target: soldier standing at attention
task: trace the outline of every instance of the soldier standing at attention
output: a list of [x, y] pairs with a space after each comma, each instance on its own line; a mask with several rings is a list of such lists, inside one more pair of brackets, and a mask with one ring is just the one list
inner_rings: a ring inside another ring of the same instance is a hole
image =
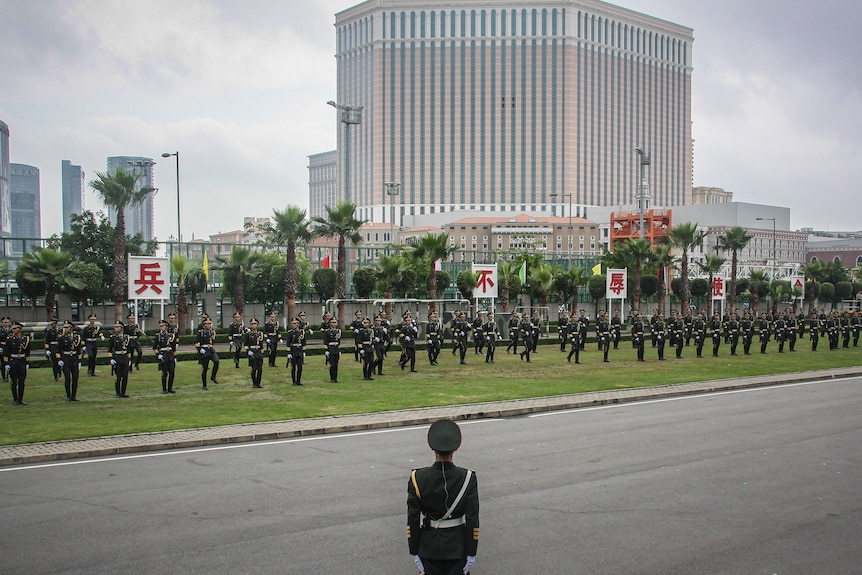
[[4, 349], [9, 336], [11, 335], [11, 318], [8, 316], [3, 316], [0, 320], [0, 365], [0, 372], [2, 372], [2, 381], [7, 381], [8, 376], [7, 371], [5, 368], [6, 365]]
[[850, 318], [852, 334], [853, 342], [853, 347], [858, 347], [858, 343], [860, 335], [860, 329], [862, 329], [862, 319], [860, 319], [860, 311], [856, 311]]
[[24, 399], [25, 384], [30, 358], [30, 337], [21, 334], [22, 324], [16, 321], [11, 323], [10, 331], [2, 352], [4, 364], [3, 366], [4, 374], [8, 374], [11, 384], [11, 389], [13, 397], [13, 405], [27, 405]]
[[612, 319], [611, 317], [611, 326], [613, 346], [614, 349], [618, 349], [618, 347], [621, 337], [622, 325], [622, 321], [620, 315], [620, 310], [616, 310]]
[[814, 312], [812, 312], [810, 317], [809, 324], [809, 337], [811, 341], [811, 351], [817, 351], [817, 348], [819, 340], [820, 329], [818, 315]]
[[843, 348], [849, 348], [851, 337], [851, 328], [849, 312], [845, 311], [841, 319], [841, 326], [843, 338]]
[[170, 326], [168, 321], [164, 320], [160, 320], [159, 325], [159, 331], [154, 338], [153, 343], [153, 350], [156, 355], [158, 367], [162, 374], [161, 379], [163, 394], [171, 394], [175, 393], [173, 389], [176, 365], [175, 355], [176, 335], [170, 331]]
[[696, 357], [703, 358], [702, 351], [705, 342], [707, 325], [705, 313], [701, 312], [693, 322], [692, 327], [693, 336], [695, 341], [696, 353]]
[[[403, 324], [398, 331], [398, 335], [402, 349], [404, 350], [404, 357], [400, 362], [401, 369], [404, 370], [409, 361], [411, 372], [418, 372], [415, 368], [416, 354], [416, 341], [419, 336], [419, 329], [413, 324], [412, 317], [407, 316]], [[462, 356], [466, 351], [466, 341], [463, 341]], [[467, 337], [465, 332], [464, 337]]]
[[305, 330], [300, 327], [299, 319], [294, 318], [291, 322], [291, 328], [287, 333], [285, 339], [288, 355], [288, 361], [291, 366], [291, 377], [293, 386], [302, 386], [301, 380], [305, 356], [306, 334]]
[[694, 318], [690, 307], [686, 312], [683, 318], [683, 329], [685, 341], [685, 346], [690, 346], [690, 343], [692, 336]]
[[489, 313], [487, 317], [487, 321], [482, 328], [482, 333], [487, 347], [486, 358], [486, 363], [494, 363], [494, 358], [496, 347], [496, 343], [500, 336], [499, 332], [495, 323], [493, 314]]
[[277, 347], [280, 340], [279, 331], [279, 324], [277, 320], [275, 311], [271, 311], [268, 316], [268, 320], [264, 325], [265, 342], [266, 342], [268, 350], [268, 367], [276, 367], [276, 361]]
[[766, 313], [763, 312], [758, 323], [758, 331], [760, 344], [761, 354], [766, 354], [766, 350], [770, 335], [771, 330], [771, 326]]
[[784, 353], [784, 347], [786, 339], [786, 322], [783, 314], [779, 314], [777, 319], [774, 324], [774, 331], [776, 339], [778, 342], [778, 353]]
[[785, 314], [787, 339], [790, 352], [795, 352], [795, 346], [797, 339], [799, 325], [796, 316], [792, 313]]
[[358, 348], [362, 365], [363, 379], [369, 381], [373, 381], [372, 375], [374, 371], [375, 364], [373, 344], [374, 331], [368, 318], [363, 318], [363, 327], [356, 332], [359, 336]]
[[110, 362], [113, 367], [115, 378], [115, 387], [116, 397], [121, 398], [126, 398], [130, 397], [126, 393], [128, 381], [128, 377], [131, 365], [131, 353], [129, 348], [130, 342], [129, 336], [124, 331], [125, 326], [122, 322], [116, 321], [114, 328], [114, 334], [110, 337], [108, 349], [111, 358]]
[[564, 307], [561, 308], [558, 320], [558, 334], [560, 342], [560, 351], [564, 353], [567, 341], [568, 324], [569, 320], [568, 312]]
[[96, 322], [96, 315], [91, 313], [88, 317], [88, 324], [83, 328], [82, 335], [86, 347], [87, 355], [88, 376], [95, 376], [95, 370], [98, 346], [99, 341], [104, 339], [100, 331], [100, 327]]
[[167, 329], [169, 333], [175, 335], [177, 340], [179, 336], [178, 327], [179, 327], [176, 323], [176, 316], [174, 313], [170, 313], [167, 317], [168, 325]]
[[719, 357], [719, 349], [721, 344], [722, 334], [724, 326], [721, 320], [720, 313], [716, 311], [714, 314], [712, 319], [709, 324], [709, 328], [711, 335], [713, 346], [713, 357]]
[[83, 344], [81, 338], [78, 334], [73, 333], [74, 324], [68, 320], [64, 322], [62, 333], [58, 338], [57, 363], [62, 368], [67, 401], [78, 401], [76, 397], [79, 379], [79, 368], [82, 355]]
[[59, 377], [62, 372], [61, 368], [57, 362], [57, 343], [60, 333], [60, 331], [57, 326], [58, 320], [54, 319], [51, 319], [50, 324], [45, 330], [44, 335], [44, 344], [46, 356], [51, 363], [55, 382], [59, 381]]
[[421, 575], [468, 575], [475, 563], [479, 537], [479, 500], [476, 474], [471, 470], [456, 466], [453, 462], [453, 454], [461, 445], [461, 432], [456, 423], [450, 420], [439, 420], [430, 426], [428, 434], [428, 446], [436, 453], [433, 466], [412, 470], [407, 489], [407, 535], [409, 552]]
[[656, 340], [657, 348], [658, 360], [665, 361], [664, 354], [666, 344], [667, 332], [666, 325], [664, 321], [663, 314], [659, 313], [653, 326], [653, 333]]
[[442, 348], [442, 326], [435, 311], [430, 314], [426, 329], [427, 345], [427, 354], [431, 365], [438, 365], [437, 359]]
[[129, 337], [129, 349], [131, 361], [129, 368], [130, 372], [133, 363], [135, 368], [138, 371], [143, 352], [140, 340], [145, 334], [140, 329], [137, 323], [135, 314], [130, 313], [127, 317], [127, 323], [124, 327], [124, 333]]
[[355, 313], [355, 318], [348, 328], [353, 333], [354, 345], [354, 354], [356, 362], [360, 362], [359, 345], [360, 341], [359, 332], [363, 327], [363, 321], [361, 312], [358, 309]]
[[329, 366], [330, 380], [331, 383], [338, 383], [337, 377], [338, 375], [338, 367], [341, 353], [340, 350], [341, 331], [338, 327], [336, 318], [330, 318], [328, 327], [323, 333], [323, 340], [325, 351], [326, 362]]
[[575, 356], [575, 363], [580, 364], [579, 358], [581, 347], [581, 324], [576, 321], [569, 321], [568, 328], [567, 338], [571, 345], [570, 351], [567, 357], [567, 361], [570, 362], [573, 355]]
[[518, 312], [513, 312], [508, 324], [509, 328], [509, 343], [506, 350], [508, 354], [510, 349], [514, 348], [514, 353], [517, 353], [517, 347], [519, 335], [520, 320]]
[[735, 314], [731, 314], [728, 322], [726, 328], [729, 339], [730, 348], [732, 357], [737, 355], [736, 351], [738, 346], [739, 338], [739, 322], [738, 322]]
[[389, 337], [387, 329], [382, 324], [382, 319], [379, 315], [374, 318], [372, 346], [374, 354], [374, 363], [372, 367], [372, 372], [376, 371], [377, 375], [383, 375], [382, 369], [385, 356], [385, 351]]
[[610, 332], [610, 326], [607, 317], [607, 312], [600, 312], [596, 326], [597, 338], [599, 342], [599, 348], [603, 353], [603, 362], [609, 362], [608, 357], [610, 346], [611, 333]]
[[201, 328], [196, 335], [194, 341], [194, 346], [198, 349], [199, 357], [199, 362], [202, 367], [201, 375], [202, 389], [207, 391], [207, 374], [210, 362], [212, 362], [213, 368], [210, 380], [214, 383], [218, 383], [216, 378], [219, 366], [219, 357], [214, 346], [216, 334], [212, 327], [212, 320], [207, 316], [203, 322]]
[[740, 323], [740, 330], [742, 337], [743, 343], [744, 355], [751, 355], [750, 349], [753, 339], [754, 331], [754, 325], [750, 313], [745, 313], [741, 322]]
[[250, 329], [244, 335], [242, 344], [247, 350], [248, 359], [251, 370], [251, 377], [253, 388], [262, 388], [263, 356], [265, 335], [258, 330], [259, 322], [256, 318], [252, 318], [250, 322]]
[[633, 344], [637, 351], [637, 361], [644, 362], [644, 329], [645, 331], [644, 323], [640, 314], [636, 312], [635, 318], [632, 325], [632, 338]]
[[237, 313], [233, 313], [233, 321], [228, 328], [228, 334], [229, 346], [232, 353], [236, 369], [240, 368], [239, 367], [240, 354], [242, 347], [243, 334], [245, 330], [245, 326], [241, 319], [241, 314]]

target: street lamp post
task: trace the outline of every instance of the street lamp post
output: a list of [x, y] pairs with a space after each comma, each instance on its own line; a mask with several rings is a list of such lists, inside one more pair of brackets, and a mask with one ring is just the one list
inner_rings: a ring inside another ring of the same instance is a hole
[[390, 196], [390, 210], [391, 214], [390, 227], [390, 243], [394, 245], [394, 224], [395, 218], [394, 197], [399, 194], [401, 183], [399, 182], [389, 181], [383, 183], [386, 189], [386, 193]]
[[173, 153], [168, 153], [166, 152], [161, 154], [162, 158], [176, 157], [176, 178], [177, 200], [177, 229], [178, 233], [177, 238], [178, 243], [177, 247], [179, 251], [182, 240], [181, 230], [180, 203], [180, 165], [179, 152], [177, 151]]
[[777, 250], [776, 241], [776, 218], [774, 217], [769, 218], [763, 217], [757, 217], [755, 221], [772, 221], [773, 226], [772, 243], [772, 255], [771, 253], [772, 261], [772, 280], [775, 281], [776, 267], [776, 253], [777, 255], [776, 248]]
[[339, 104], [333, 101], [328, 101], [327, 104], [334, 107], [341, 112], [340, 117], [340, 121], [344, 126], [344, 201], [351, 202], [350, 187], [349, 183], [350, 177], [350, 153], [349, 130], [350, 125], [357, 125], [361, 123], [361, 112], [364, 106], [356, 106]]
[[[555, 198], [561, 195], [563, 198], [568, 197], [569, 201], [568, 213], [569, 225], [569, 232], [573, 239], [572, 213], [572, 193], [564, 193], [560, 194], [556, 193], [549, 194], [551, 198]], [[568, 243], [568, 250], [571, 255], [573, 248], [573, 240], [572, 238], [572, 243]]]
[[639, 164], [640, 168], [639, 175], [640, 178], [637, 195], [640, 218], [639, 229], [639, 239], [644, 239], [644, 201], [649, 198], [649, 187], [645, 177], [645, 166], [650, 165], [650, 156], [640, 147], [636, 147], [635, 150], [639, 157]]

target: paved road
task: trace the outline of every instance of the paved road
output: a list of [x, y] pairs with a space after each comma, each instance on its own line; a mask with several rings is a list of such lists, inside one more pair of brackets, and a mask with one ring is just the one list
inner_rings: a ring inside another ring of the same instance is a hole
[[[859, 574], [862, 561], [862, 489], [862, 379], [851, 378], [639, 402], [462, 422], [465, 439], [456, 461], [478, 470], [482, 508], [482, 539], [475, 575], [528, 573], [639, 574]], [[410, 468], [429, 463], [425, 425], [93, 459], [0, 468], [0, 573], [130, 574], [145, 573], [414, 574], [404, 538], [406, 485]]]

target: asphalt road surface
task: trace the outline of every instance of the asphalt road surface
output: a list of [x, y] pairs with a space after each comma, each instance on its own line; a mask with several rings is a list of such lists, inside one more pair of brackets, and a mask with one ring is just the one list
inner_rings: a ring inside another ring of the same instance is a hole
[[[475, 574], [658, 574], [833, 575], [862, 573], [862, 379], [850, 379], [698, 396], [462, 424], [464, 440], [455, 462], [477, 470], [481, 503], [481, 538]], [[0, 572], [4, 574], [363, 574], [416, 574], [406, 546], [406, 487], [410, 469], [430, 463], [432, 456], [425, 443], [426, 426], [90, 460], [0, 468]]]

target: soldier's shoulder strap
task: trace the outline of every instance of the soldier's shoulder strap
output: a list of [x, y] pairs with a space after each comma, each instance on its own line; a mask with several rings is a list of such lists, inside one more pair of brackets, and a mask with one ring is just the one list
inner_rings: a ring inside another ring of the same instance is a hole
[[417, 470], [415, 469], [414, 469], [411, 474], [411, 481], [415, 491], [417, 498], [421, 499], [420, 491], [418, 485], [416, 477]]

